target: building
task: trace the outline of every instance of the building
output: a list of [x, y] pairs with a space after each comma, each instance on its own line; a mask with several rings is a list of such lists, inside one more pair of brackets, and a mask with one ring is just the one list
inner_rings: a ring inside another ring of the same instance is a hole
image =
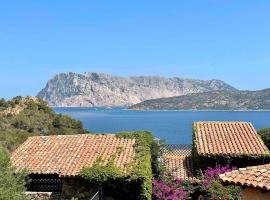
[[195, 122], [193, 125], [193, 165], [197, 168], [206, 168], [210, 166], [214, 167], [218, 164], [223, 165], [232, 165], [238, 167], [244, 167], [253, 165], [262, 164], [269, 161], [269, 151], [267, 147], [266, 147], [254, 128], [251, 123], [245, 122]]
[[[134, 161], [135, 151], [134, 147], [135, 143], [135, 139], [126, 139], [112, 135], [105, 135], [84, 134], [80, 135], [64, 135], [42, 136], [34, 136], [29, 138], [17, 149], [12, 153], [11, 160], [12, 164], [17, 172], [26, 168], [30, 173], [31, 182], [27, 186], [28, 195], [33, 196], [34, 199], [57, 199], [77, 197], [80, 199], [91, 199], [91, 197], [98, 194], [103, 189], [101, 184], [91, 184], [80, 177], [80, 173], [83, 168], [91, 168], [98, 160], [102, 160], [105, 166], [113, 157], [113, 164], [124, 174], [126, 174], [129, 166]], [[106, 191], [102, 191], [105, 193], [106, 196]]]
[[225, 184], [229, 184], [241, 186], [243, 187], [242, 195], [242, 199], [245, 200], [269, 200], [270, 198], [270, 164], [266, 164], [266, 165], [255, 166], [251, 167], [241, 168], [238, 170], [236, 170], [222, 174], [220, 176], [221, 181]]

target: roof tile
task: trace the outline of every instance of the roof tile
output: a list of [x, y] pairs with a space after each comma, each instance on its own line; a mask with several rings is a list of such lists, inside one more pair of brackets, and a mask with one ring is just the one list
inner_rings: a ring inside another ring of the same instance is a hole
[[194, 124], [195, 144], [199, 155], [205, 155], [203, 156], [212, 155], [239, 155], [243, 154], [250, 155], [263, 155], [268, 154], [269, 151], [260, 138], [251, 123], [243, 122], [195, 122]]
[[165, 164], [166, 172], [170, 175], [171, 175], [175, 178], [186, 180], [187, 179], [193, 179], [192, 168], [193, 168], [192, 163], [191, 153], [192, 145], [180, 144], [176, 145], [167, 145], [164, 152], [163, 159]]
[[237, 185], [244, 186], [261, 189], [266, 190], [270, 190], [270, 174], [269, 176], [270, 170], [270, 164], [265, 164], [267, 165], [262, 165], [244, 168], [230, 172], [225, 173], [220, 175], [221, 182]]
[[[134, 145], [135, 143], [135, 139], [126, 139], [117, 137], [111, 134], [105, 135], [83, 134], [79, 135], [64, 135], [42, 136], [34, 136], [29, 138], [17, 149], [12, 153], [11, 160], [12, 164], [17, 171], [27, 168], [33, 173], [38, 174], [59, 174], [59, 176], [75, 176], [79, 174], [80, 170], [84, 167], [91, 167], [99, 157], [106, 162], [114, 155], [116, 155], [114, 162], [115, 165], [125, 172], [127, 171], [128, 164], [132, 162], [135, 155]], [[123, 149], [117, 153], [119, 148]]]

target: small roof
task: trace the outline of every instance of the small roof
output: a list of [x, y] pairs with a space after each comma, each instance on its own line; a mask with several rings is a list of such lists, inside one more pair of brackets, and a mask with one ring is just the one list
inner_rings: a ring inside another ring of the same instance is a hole
[[98, 158], [100, 158], [106, 163], [112, 156], [116, 156], [114, 162], [117, 167], [125, 172], [128, 168], [128, 164], [133, 161], [135, 154], [134, 146], [135, 142], [135, 139], [128, 139], [120, 138], [114, 135], [105, 135], [83, 134], [78, 135], [63, 135], [41, 136], [34, 136], [29, 138], [17, 149], [12, 153], [11, 160], [12, 164], [17, 171], [27, 168], [32, 174], [57, 174], [60, 176], [74, 176], [78, 175], [83, 167], [92, 167]]
[[237, 185], [249, 187], [263, 190], [267, 190], [270, 191], [270, 164], [265, 164], [267, 165], [262, 165], [244, 168], [240, 168], [239, 170], [233, 170], [235, 171], [225, 173], [220, 175], [221, 182]]
[[187, 180], [188, 179], [193, 179], [192, 168], [192, 159], [191, 155], [192, 145], [183, 144], [180, 144], [176, 145], [167, 145], [165, 146], [165, 150], [163, 156], [166, 172], [174, 178], [177, 179]]
[[269, 150], [264, 144], [254, 128], [251, 123], [245, 122], [195, 122], [194, 125], [195, 142], [195, 146], [199, 155], [207, 156], [212, 155], [228, 155], [232, 156], [243, 155], [263, 155], [268, 154]]

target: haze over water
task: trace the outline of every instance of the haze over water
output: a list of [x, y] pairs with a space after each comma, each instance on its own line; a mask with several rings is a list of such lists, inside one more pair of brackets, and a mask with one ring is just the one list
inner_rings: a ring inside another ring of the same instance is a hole
[[165, 140], [167, 143], [174, 144], [188, 144], [192, 142], [192, 123], [195, 121], [243, 121], [252, 122], [256, 129], [260, 129], [266, 127], [270, 127], [270, 111], [227, 111], [137, 111], [121, 109], [84, 108], [53, 108], [56, 112], [69, 115], [81, 121], [87, 130], [97, 133], [110, 133], [123, 131], [142, 130], [147, 130], [153, 132], [155, 136]]

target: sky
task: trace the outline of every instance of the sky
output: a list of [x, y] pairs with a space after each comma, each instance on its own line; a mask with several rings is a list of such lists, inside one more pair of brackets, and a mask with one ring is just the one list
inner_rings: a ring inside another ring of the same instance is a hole
[[134, 1], [106, 0], [80, 0], [72, 1], [68, 0], [24, 1], [3, 0], [0, 4], [0, 97], [9, 98], [19, 95], [36, 95], [55, 74], [63, 72], [103, 72], [122, 76], [153, 75], [202, 79], [221, 79], [239, 89], [248, 90], [256, 90], [270, 87], [270, 0], [252, 0], [166, 0], [138, 0]]

